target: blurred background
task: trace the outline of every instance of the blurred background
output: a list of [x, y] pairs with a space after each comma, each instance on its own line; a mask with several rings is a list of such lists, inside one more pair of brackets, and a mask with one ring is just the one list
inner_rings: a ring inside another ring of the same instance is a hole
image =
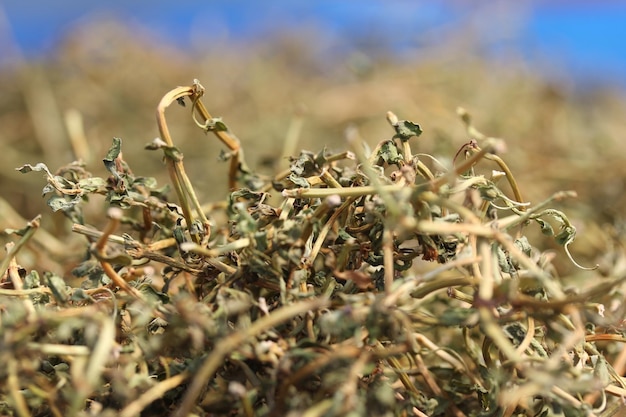
[[[626, 4], [616, 1], [468, 2], [460, 1], [422, 2], [370, 0], [336, 2], [244, 1], [124, 1], [92, 2], [61, 0], [43, 6], [42, 2], [6, 0], [0, 4], [0, 167], [0, 197], [27, 220], [43, 212], [45, 228], [62, 239], [69, 234], [69, 224], [46, 208], [40, 192], [45, 183], [39, 174], [22, 175], [13, 169], [26, 163], [44, 162], [53, 170], [80, 158], [96, 176], [107, 176], [101, 161], [114, 136], [122, 138], [125, 157], [137, 175], [156, 176], [163, 185], [168, 182], [160, 154], [142, 149], [159, 134], [154, 119], [156, 105], [167, 90], [199, 79], [206, 89], [205, 102], [212, 115], [221, 117], [242, 142], [249, 166], [268, 175], [286, 166], [284, 143], [290, 131], [299, 137], [297, 150], [345, 150], [344, 130], [354, 125], [371, 146], [393, 134], [384, 117], [387, 110], [420, 124], [424, 131], [415, 149], [449, 161], [468, 138], [455, 110], [461, 105], [472, 114], [475, 125], [487, 135], [505, 138], [509, 152], [502, 156], [512, 168], [526, 200], [536, 204], [559, 190], [577, 190], [579, 199], [558, 203], [579, 229], [579, 238], [572, 248], [581, 262], [604, 261], [620, 243], [624, 227], [626, 100]], [[190, 123], [189, 108], [174, 106], [167, 114], [174, 140], [184, 153], [186, 167], [202, 202], [220, 200], [226, 196], [226, 165], [217, 162], [222, 145]], [[99, 200], [87, 216], [87, 223], [100, 222], [105, 205]], [[23, 226], [4, 207], [0, 228]]]

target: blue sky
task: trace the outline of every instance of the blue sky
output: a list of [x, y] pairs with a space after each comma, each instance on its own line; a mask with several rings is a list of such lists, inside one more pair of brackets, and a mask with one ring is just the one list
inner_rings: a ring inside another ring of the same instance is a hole
[[446, 28], [462, 27], [470, 22], [485, 40], [505, 38], [514, 32], [513, 38], [507, 38], [506, 47], [516, 49], [531, 61], [538, 58], [553, 60], [557, 69], [581, 83], [609, 82], [626, 88], [626, 2], [610, 1], [545, 1], [539, 2], [493, 1], [489, 2], [372, 0], [351, 1], [327, 0], [310, 1], [266, 0], [262, 2], [235, 0], [197, 1], [192, 0], [164, 1], [133, 0], [110, 0], [106, 2], [75, 0], [36, 1], [32, 0], [6, 0], [0, 6], [18, 45], [27, 56], [36, 56], [54, 47], [55, 43], [79, 23], [102, 13], [120, 17], [134, 24], [148, 27], [165, 39], [183, 47], [189, 44], [191, 38], [205, 37], [208, 42], [215, 39], [233, 38], [240, 40], [264, 35], [279, 27], [297, 31], [305, 27], [317, 26], [332, 39], [347, 45], [355, 36], [377, 34], [392, 50], [400, 51], [419, 42], [421, 33]]

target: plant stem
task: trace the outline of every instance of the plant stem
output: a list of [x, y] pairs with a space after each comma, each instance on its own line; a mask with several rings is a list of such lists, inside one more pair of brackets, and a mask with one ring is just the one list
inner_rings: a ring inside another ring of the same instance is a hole
[[15, 244], [8, 249], [7, 254], [0, 264], [0, 279], [6, 273], [8, 268], [11, 261], [21, 249], [33, 236], [35, 232], [39, 229], [40, 223], [41, 215], [38, 215], [32, 220], [27, 223], [27, 230]]

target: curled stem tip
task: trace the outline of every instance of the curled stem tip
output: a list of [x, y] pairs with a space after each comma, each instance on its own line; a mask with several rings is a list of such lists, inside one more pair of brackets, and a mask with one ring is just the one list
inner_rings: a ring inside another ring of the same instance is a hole
[[564, 249], [566, 253], [566, 254], [572, 263], [578, 268], [582, 270], [590, 271], [598, 269], [601, 266], [598, 264], [594, 265], [596, 266], [590, 267], [586, 267], [579, 264], [573, 257], [569, 249], [569, 245], [571, 244], [571, 240], [564, 245]]

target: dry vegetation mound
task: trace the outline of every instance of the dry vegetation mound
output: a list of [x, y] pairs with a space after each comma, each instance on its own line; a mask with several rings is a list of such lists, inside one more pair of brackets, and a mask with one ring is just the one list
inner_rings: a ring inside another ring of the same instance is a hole
[[[67, 39], [55, 57], [3, 72], [2, 119], [2, 225], [7, 253], [0, 266], [0, 377], [0, 412], [20, 416], [242, 415], [246, 416], [447, 415], [466, 416], [527, 415], [613, 415], [622, 406], [624, 361], [623, 306], [626, 276], [621, 242], [624, 168], [619, 134], [624, 131], [624, 100], [608, 92], [573, 92], [564, 85], [542, 81], [513, 59], [504, 66], [480, 59], [463, 59], [471, 45], [450, 42], [434, 51], [419, 50], [419, 62], [398, 61], [383, 52], [332, 58], [293, 37], [268, 45], [185, 53], [143, 42], [109, 21]], [[196, 78], [204, 81], [172, 89], [172, 83]]]

